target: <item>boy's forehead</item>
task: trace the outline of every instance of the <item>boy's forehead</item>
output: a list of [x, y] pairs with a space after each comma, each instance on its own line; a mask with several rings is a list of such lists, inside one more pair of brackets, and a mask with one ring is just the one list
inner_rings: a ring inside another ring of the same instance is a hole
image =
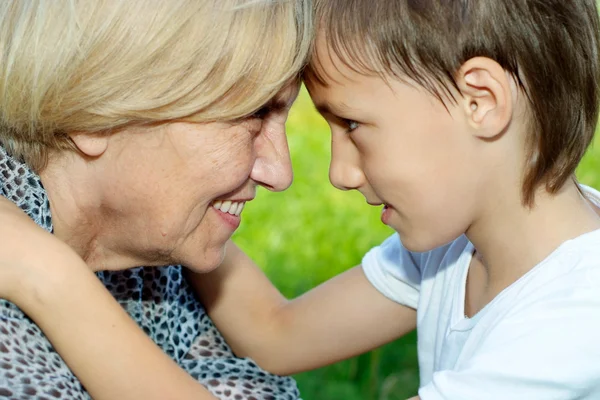
[[[357, 83], [364, 75], [359, 72], [357, 66], [353, 65], [345, 56], [343, 60], [339, 55], [340, 49], [333, 49], [330, 42], [323, 33], [317, 35], [313, 52], [309, 65], [310, 72], [307, 80], [309, 85], [320, 84], [326, 86], [333, 84]], [[311, 79], [311, 75], [318, 77], [315, 83], [315, 79]]]
[[374, 76], [366, 76], [349, 69], [340, 71], [337, 64], [332, 60], [326, 59], [329, 61], [320, 67], [319, 73], [321, 77], [319, 81], [313, 78], [305, 80], [306, 86], [317, 111], [323, 115], [352, 115], [360, 109], [365, 97], [371, 98], [373, 94], [381, 90], [381, 78]]

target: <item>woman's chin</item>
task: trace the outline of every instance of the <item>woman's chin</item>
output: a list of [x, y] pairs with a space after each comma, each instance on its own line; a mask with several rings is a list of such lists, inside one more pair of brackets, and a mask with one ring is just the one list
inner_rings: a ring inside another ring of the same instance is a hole
[[223, 246], [222, 248], [213, 250], [205, 251], [201, 257], [190, 257], [183, 260], [177, 263], [182, 265], [186, 268], [196, 273], [207, 273], [212, 271], [221, 265], [223, 261], [225, 253], [225, 249]]

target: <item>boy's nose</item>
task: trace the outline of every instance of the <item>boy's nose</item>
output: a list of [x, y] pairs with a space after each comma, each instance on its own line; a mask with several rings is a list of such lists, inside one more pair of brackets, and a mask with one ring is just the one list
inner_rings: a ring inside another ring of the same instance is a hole
[[359, 154], [355, 147], [348, 143], [336, 143], [336, 140], [332, 140], [332, 148], [329, 175], [330, 182], [337, 188], [341, 190], [347, 190], [358, 189], [365, 184], [365, 178], [361, 167]]
[[269, 126], [255, 138], [254, 144], [256, 153], [256, 159], [249, 178], [271, 191], [282, 191], [288, 188], [291, 184], [293, 179], [293, 175], [289, 150], [284, 123]]

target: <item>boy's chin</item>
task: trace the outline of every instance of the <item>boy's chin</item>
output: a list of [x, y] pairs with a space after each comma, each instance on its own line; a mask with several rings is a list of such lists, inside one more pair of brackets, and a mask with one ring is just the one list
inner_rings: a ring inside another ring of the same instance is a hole
[[396, 230], [399, 234], [400, 240], [404, 248], [411, 252], [418, 253], [423, 253], [428, 252], [445, 245], [456, 239], [457, 238], [444, 238], [436, 237], [430, 233], [424, 232], [420, 234], [416, 234], [416, 232], [403, 232]]
[[411, 252], [417, 253], [421, 253], [429, 251], [433, 249], [433, 247], [428, 246], [424, 244], [414, 240], [411, 240], [404, 235], [400, 235], [400, 240], [404, 248]]

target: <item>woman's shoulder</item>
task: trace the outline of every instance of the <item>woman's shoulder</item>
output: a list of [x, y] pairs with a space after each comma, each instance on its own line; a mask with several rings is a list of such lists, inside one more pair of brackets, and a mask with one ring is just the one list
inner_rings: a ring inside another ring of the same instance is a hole
[[52, 227], [50, 208], [48, 197], [39, 177], [25, 164], [10, 156], [2, 146], [0, 146], [0, 198], [4, 198], [8, 201], [13, 203], [27, 214], [38, 225], [51, 233]]

